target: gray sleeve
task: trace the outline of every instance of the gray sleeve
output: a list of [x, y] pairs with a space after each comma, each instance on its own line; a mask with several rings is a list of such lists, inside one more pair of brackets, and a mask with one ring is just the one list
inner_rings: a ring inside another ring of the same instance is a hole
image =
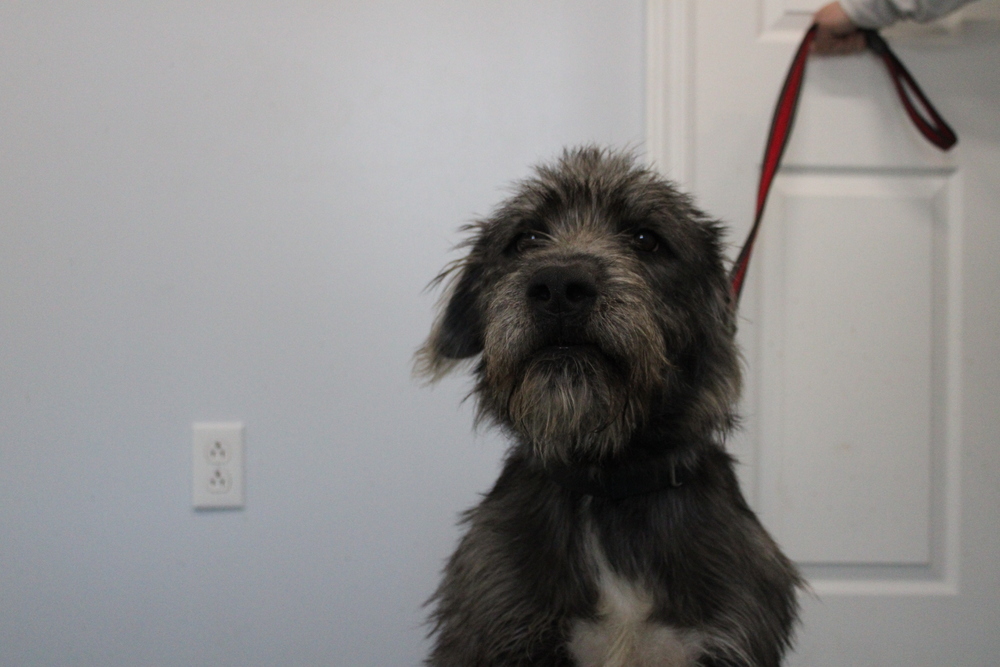
[[904, 19], [926, 22], [938, 18], [957, 9], [972, 0], [839, 0], [840, 5], [855, 24], [863, 28], [882, 28]]

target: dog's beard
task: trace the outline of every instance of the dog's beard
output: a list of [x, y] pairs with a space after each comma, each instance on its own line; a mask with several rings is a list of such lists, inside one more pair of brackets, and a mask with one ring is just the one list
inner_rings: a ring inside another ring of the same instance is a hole
[[542, 461], [564, 463], [603, 460], [624, 447], [636, 425], [637, 405], [625, 379], [625, 374], [608, 358], [595, 348], [587, 346], [545, 348], [528, 358], [515, 385], [511, 388], [506, 407], [508, 422], [524, 439]]
[[612, 274], [603, 287], [605, 295], [584, 325], [569, 335], [539, 326], [524, 300], [525, 286], [514, 279], [497, 291], [488, 308], [483, 354], [477, 375], [478, 420], [490, 419], [513, 431], [545, 463], [599, 463], [622, 451], [641, 425], [652, 398], [673, 375], [673, 366], [666, 356], [667, 340], [653, 314], [655, 300], [647, 285], [630, 274]]

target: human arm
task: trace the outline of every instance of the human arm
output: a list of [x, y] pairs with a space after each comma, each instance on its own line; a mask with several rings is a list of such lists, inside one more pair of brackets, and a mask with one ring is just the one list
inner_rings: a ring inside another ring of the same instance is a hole
[[865, 47], [865, 40], [859, 29], [864, 28], [875, 29], [885, 27], [903, 19], [925, 22], [938, 18], [957, 9], [972, 0], [841, 0], [824, 5], [814, 15], [814, 21], [818, 27], [812, 52], [823, 55], [840, 55], [861, 52]]
[[930, 21], [952, 12], [971, 1], [972, 0], [839, 0], [842, 9], [856, 26], [875, 29], [886, 27], [900, 20], [911, 20], [921, 23]]

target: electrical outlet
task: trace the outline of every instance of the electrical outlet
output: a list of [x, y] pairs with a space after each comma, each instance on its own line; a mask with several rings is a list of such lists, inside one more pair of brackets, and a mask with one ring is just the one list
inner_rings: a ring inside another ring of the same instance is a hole
[[211, 465], [220, 466], [226, 464], [230, 459], [230, 448], [220, 439], [210, 439], [209, 444], [206, 444], [205, 453], [206, 458]]
[[234, 508], [243, 508], [244, 501], [244, 425], [238, 422], [193, 423], [193, 473], [192, 502], [195, 509]]
[[214, 471], [210, 474], [208, 481], [208, 492], [215, 494], [228, 494], [232, 489], [232, 476], [220, 467], [216, 467]]

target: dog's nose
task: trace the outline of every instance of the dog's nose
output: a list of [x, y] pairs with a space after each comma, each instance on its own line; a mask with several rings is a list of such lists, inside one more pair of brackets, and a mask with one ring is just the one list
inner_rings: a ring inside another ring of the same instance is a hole
[[597, 296], [597, 284], [592, 272], [577, 266], [553, 266], [544, 268], [536, 272], [529, 282], [527, 289], [527, 296], [530, 304], [537, 311], [550, 316], [577, 316], [585, 314], [592, 308]]

